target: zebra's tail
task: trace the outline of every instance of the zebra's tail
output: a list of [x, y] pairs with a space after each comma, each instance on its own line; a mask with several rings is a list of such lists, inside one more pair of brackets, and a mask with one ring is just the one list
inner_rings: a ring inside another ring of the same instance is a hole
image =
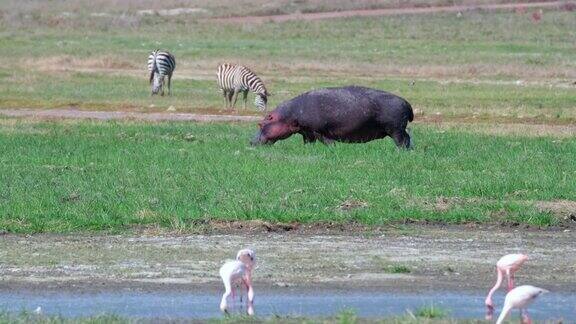
[[159, 71], [158, 70], [157, 64], [156, 61], [156, 56], [158, 52], [158, 50], [157, 50], [152, 53], [153, 57], [152, 67], [150, 70], [149, 83], [152, 84], [154, 77], [155, 72]]
[[150, 72], [149, 80], [149, 84], [152, 84], [154, 78], [154, 74], [155, 72], [153, 68]]

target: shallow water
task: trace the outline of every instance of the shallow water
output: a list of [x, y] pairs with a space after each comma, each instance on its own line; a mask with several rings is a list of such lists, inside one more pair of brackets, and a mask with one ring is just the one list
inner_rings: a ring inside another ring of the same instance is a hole
[[[86, 293], [64, 293], [0, 292], [0, 310], [18, 312], [23, 310], [34, 311], [39, 305], [45, 315], [61, 315], [65, 317], [81, 317], [102, 314], [116, 314], [124, 317], [141, 318], [212, 318], [221, 316], [218, 307], [220, 299], [219, 294], [202, 292], [178, 293], [163, 292], [153, 293], [126, 292]], [[452, 292], [411, 294], [403, 293], [365, 293], [360, 291], [342, 292], [320, 291], [298, 292], [275, 292], [257, 291], [255, 305], [257, 315], [262, 316], [276, 315], [285, 316], [328, 316], [333, 315], [344, 309], [353, 309], [360, 317], [386, 317], [406, 314], [407, 310], [415, 311], [418, 307], [433, 305], [449, 311], [450, 316], [456, 318], [474, 318], [483, 319], [485, 312], [483, 305], [484, 294], [461, 294]], [[568, 322], [576, 320], [576, 295], [553, 293], [541, 296], [530, 308], [530, 315], [536, 319], [563, 319]], [[494, 297], [498, 311], [503, 302], [504, 292]], [[235, 308], [232, 312], [242, 312], [239, 299], [230, 304]]]

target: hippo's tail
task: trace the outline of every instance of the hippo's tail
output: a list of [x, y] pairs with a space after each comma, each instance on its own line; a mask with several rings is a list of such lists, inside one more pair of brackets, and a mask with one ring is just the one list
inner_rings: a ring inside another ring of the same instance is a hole
[[407, 109], [408, 115], [408, 121], [411, 122], [414, 120], [414, 115], [412, 107], [409, 102], [405, 102], [405, 108]]

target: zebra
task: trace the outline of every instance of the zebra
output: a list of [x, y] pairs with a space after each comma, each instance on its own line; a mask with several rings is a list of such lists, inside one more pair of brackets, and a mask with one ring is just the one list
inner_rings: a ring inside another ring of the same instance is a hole
[[227, 108], [232, 108], [235, 106], [239, 92], [243, 93], [244, 110], [246, 106], [248, 91], [252, 91], [256, 95], [255, 100], [256, 107], [261, 110], [266, 111], [267, 101], [269, 94], [262, 80], [253, 72], [247, 67], [239, 65], [225, 63], [219, 66], [217, 76], [218, 85], [223, 93]]
[[164, 93], [164, 79], [167, 75], [168, 79], [167, 87], [168, 85], [168, 92], [171, 96], [171, 78], [174, 70], [176, 66], [176, 62], [174, 56], [167, 51], [162, 51], [158, 49], [151, 52], [148, 59], [148, 69], [150, 73], [149, 81], [151, 85], [151, 95], [157, 94], [160, 92], [163, 97]]

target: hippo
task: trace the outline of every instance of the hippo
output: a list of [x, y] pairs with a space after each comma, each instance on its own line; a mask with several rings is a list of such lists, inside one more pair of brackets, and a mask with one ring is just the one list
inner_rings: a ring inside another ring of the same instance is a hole
[[412, 122], [414, 117], [412, 107], [405, 99], [390, 93], [380, 90], [357, 86], [329, 88], [310, 91], [282, 103], [274, 110], [265, 116], [263, 120], [258, 124], [260, 128], [251, 142], [252, 145], [267, 144], [272, 144], [279, 140], [285, 139], [296, 133], [301, 134], [305, 143], [312, 143], [318, 140], [326, 145], [336, 141], [350, 143], [362, 143], [390, 136], [398, 147], [407, 149], [411, 148], [411, 139], [406, 130], [408, 122]]

